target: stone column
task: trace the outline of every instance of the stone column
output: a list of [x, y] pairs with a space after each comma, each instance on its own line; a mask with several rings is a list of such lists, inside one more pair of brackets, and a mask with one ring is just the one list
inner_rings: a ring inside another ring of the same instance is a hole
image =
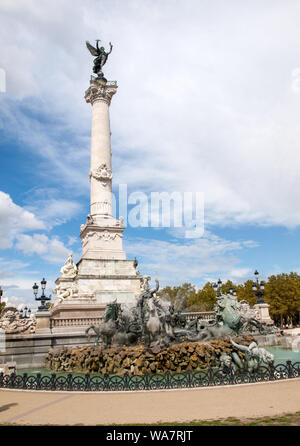
[[102, 223], [105, 218], [112, 217], [112, 180], [111, 157], [111, 134], [110, 127], [109, 108], [112, 96], [117, 92], [117, 82], [108, 82], [103, 79], [94, 78], [92, 77], [89, 88], [86, 92], [85, 97], [87, 103], [91, 103], [92, 107], [91, 155], [90, 174], [90, 202], [91, 215], [96, 222]]
[[117, 83], [107, 81], [102, 78], [97, 78], [92, 76], [90, 82], [90, 86], [85, 95], [86, 102], [92, 105], [91, 155], [90, 174], [90, 215], [88, 215], [86, 224], [81, 226], [81, 230], [80, 237], [82, 238], [83, 258], [88, 259], [109, 259], [122, 260], [127, 259], [122, 247], [122, 234], [124, 227], [122, 223], [122, 219], [117, 220], [112, 214], [112, 182], [111, 153], [111, 138], [109, 112], [109, 108], [112, 96], [117, 92]]

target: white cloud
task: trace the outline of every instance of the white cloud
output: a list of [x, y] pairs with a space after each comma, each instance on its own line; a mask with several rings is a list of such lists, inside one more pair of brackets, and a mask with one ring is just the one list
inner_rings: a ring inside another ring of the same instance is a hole
[[[300, 182], [299, 176], [300, 160], [298, 144], [300, 138], [299, 117], [299, 97], [291, 87], [295, 70], [299, 65], [298, 49], [300, 45], [298, 27], [299, 5], [294, 2], [273, 2], [271, 6], [254, 1], [245, 6], [234, 1], [202, 3], [194, 0], [174, 2], [132, 1], [100, 2], [59, 1], [43, 2], [17, 0], [1, 2], [2, 18], [0, 35], [3, 46], [2, 63], [7, 72], [7, 103], [1, 114], [6, 113], [6, 127], [10, 127], [48, 163], [46, 175], [55, 175], [58, 181], [73, 187], [76, 194], [88, 193], [87, 173], [89, 157], [90, 107], [82, 99], [93, 65], [83, 41], [101, 37], [105, 46], [110, 40], [115, 46], [104, 71], [108, 78], [118, 80], [119, 90], [111, 105], [115, 181], [125, 182], [138, 189], [194, 191], [204, 192], [206, 201], [206, 222], [220, 225], [245, 224], [296, 226], [300, 224], [299, 198]], [[51, 122], [44, 126], [18, 108], [20, 103], [49, 118]], [[72, 134], [74, 141], [68, 143], [62, 135]], [[15, 70], [17, 60], [23, 70]]]
[[[0, 249], [7, 249], [13, 246], [27, 255], [31, 255], [35, 254], [52, 263], [60, 263], [65, 260], [70, 251], [57, 236], [50, 237], [41, 233], [37, 233], [30, 235], [24, 233], [36, 230], [49, 230], [52, 226], [64, 223], [79, 212], [80, 206], [77, 202], [67, 201], [68, 200], [44, 199], [36, 200], [35, 204], [36, 208], [31, 208], [43, 216], [43, 221], [37, 218], [34, 213], [15, 204], [9, 195], [0, 191]], [[4, 261], [4, 259], [0, 259], [0, 276], [12, 275], [14, 270], [27, 266], [28, 264], [21, 262]]]
[[229, 280], [242, 282], [252, 277], [253, 276], [253, 272], [250, 268], [246, 267], [244, 268], [236, 268], [232, 269], [229, 273], [229, 277], [231, 279]]
[[203, 284], [208, 280], [216, 280], [220, 273], [223, 278], [241, 281], [241, 278], [247, 277], [250, 272], [250, 268], [240, 266], [240, 260], [236, 255], [236, 253], [253, 246], [247, 242], [238, 242], [227, 240], [207, 232], [203, 237], [189, 241], [184, 242], [176, 240], [167, 241], [138, 239], [125, 241], [126, 251], [130, 256], [136, 256], [140, 263], [142, 269], [141, 273], [151, 274], [154, 279], [156, 271], [163, 285], [172, 284], [177, 284], [189, 281], [198, 286]]
[[21, 261], [15, 260], [9, 260], [2, 258], [0, 258], [0, 278], [2, 282], [4, 278], [5, 279], [15, 277], [16, 270], [21, 270], [29, 266], [29, 263], [26, 263]]
[[[22, 272], [20, 272], [13, 277], [5, 277], [1, 282], [1, 286], [4, 292], [3, 295], [3, 301], [7, 302], [7, 305], [11, 305], [17, 307], [25, 305], [29, 306], [33, 310], [38, 308], [36, 307], [40, 304], [35, 300], [32, 287], [35, 282], [40, 287], [40, 281], [43, 276], [40, 272], [30, 270], [26, 276], [22, 275]], [[46, 293], [47, 296], [51, 295], [55, 286], [55, 278], [47, 278]], [[41, 292], [41, 287], [39, 289], [39, 296]]]
[[73, 245], [79, 241], [78, 237], [70, 236], [68, 237], [68, 241], [67, 245], [70, 246], [72, 246]]
[[71, 199], [65, 199], [60, 197], [61, 191], [51, 188], [37, 188], [29, 190], [26, 194], [26, 208], [36, 214], [41, 215], [47, 226], [47, 230], [67, 222], [80, 213], [82, 207], [80, 203]]
[[58, 238], [54, 236], [50, 238], [44, 234], [35, 234], [31, 235], [21, 234], [17, 236], [17, 241], [15, 247], [20, 250], [26, 255], [32, 255], [36, 254], [40, 256], [49, 262], [54, 263], [60, 263], [64, 262], [70, 252], [70, 249], [64, 246], [64, 245]]
[[4, 249], [11, 248], [15, 237], [20, 233], [28, 231], [36, 230], [41, 229], [45, 229], [45, 224], [32, 213], [14, 203], [9, 195], [1, 191], [0, 192], [0, 249]]

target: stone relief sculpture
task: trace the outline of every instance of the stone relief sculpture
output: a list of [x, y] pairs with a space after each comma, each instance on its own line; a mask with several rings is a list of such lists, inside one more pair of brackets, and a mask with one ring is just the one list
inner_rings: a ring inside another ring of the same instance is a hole
[[86, 224], [89, 225], [90, 225], [94, 224], [94, 220], [92, 215], [90, 214], [88, 214], [87, 217]]
[[60, 272], [62, 276], [62, 278], [73, 278], [76, 276], [77, 272], [77, 267], [73, 260], [72, 255], [72, 253], [70, 253], [64, 265], [61, 269]]
[[105, 163], [102, 163], [98, 168], [93, 171], [91, 169], [90, 174], [90, 178], [92, 177], [101, 182], [102, 185], [105, 186], [109, 183], [108, 182], [112, 180], [113, 175], [111, 169], [108, 168]]
[[116, 239], [118, 237], [122, 238], [122, 234], [109, 232], [109, 231], [106, 230], [101, 233], [98, 234], [98, 239], [101, 239], [105, 241], [108, 241]]
[[122, 238], [122, 234], [108, 231], [109, 230], [105, 230], [101, 232], [89, 232], [82, 240], [82, 246], [85, 246], [89, 240], [95, 240], [93, 241], [99, 240], [108, 241], [115, 240], [117, 237]]
[[[111, 101], [112, 97], [116, 92], [117, 85], [116, 82], [112, 81], [107, 82], [104, 78], [98, 77], [93, 80], [91, 80], [91, 86], [87, 91], [85, 95], [86, 102], [89, 103], [93, 104], [95, 100], [100, 100], [106, 102], [109, 106]], [[102, 78], [106, 82], [105, 86], [100, 86], [99, 83], [99, 79], [101, 80]]]
[[32, 315], [28, 318], [21, 318], [18, 310], [14, 307], [5, 307], [1, 314], [0, 323], [0, 330], [7, 334], [30, 333], [34, 333], [36, 325], [36, 320], [34, 315]]
[[53, 291], [53, 293], [57, 296], [55, 300], [51, 304], [50, 308], [54, 308], [56, 306], [64, 300], [78, 297], [79, 291], [78, 285], [76, 282], [72, 283], [67, 283], [61, 282]]

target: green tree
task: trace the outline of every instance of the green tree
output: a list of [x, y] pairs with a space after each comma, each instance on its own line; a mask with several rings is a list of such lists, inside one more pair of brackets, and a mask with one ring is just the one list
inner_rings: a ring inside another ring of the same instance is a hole
[[270, 306], [269, 310], [271, 316], [276, 323], [287, 323], [295, 325], [299, 322], [300, 300], [300, 276], [294, 272], [287, 274], [283, 273], [278, 275], [273, 275], [268, 278], [268, 281], [265, 285], [265, 294], [264, 299]]
[[1, 313], [4, 309], [6, 305], [6, 303], [5, 302], [1, 302], [0, 305], [0, 315]]
[[187, 302], [188, 307], [189, 311], [213, 311], [216, 304], [216, 295], [211, 283], [207, 282], [202, 289], [198, 290], [198, 292], [190, 296]]
[[248, 302], [251, 307], [257, 302], [257, 297], [252, 289], [252, 284], [254, 283], [250, 280], [247, 280], [244, 284], [240, 284], [235, 287], [236, 288], [238, 301], [240, 301], [244, 300]]
[[169, 286], [164, 288], [158, 293], [159, 297], [160, 297], [173, 303], [174, 307], [176, 311], [182, 311], [187, 309], [188, 303], [187, 303], [190, 298], [196, 294], [196, 290], [194, 286], [189, 283], [184, 283], [180, 286], [169, 287]]
[[228, 280], [224, 283], [223, 283], [221, 287], [222, 293], [228, 293], [230, 288], [236, 288], [236, 287], [231, 280]]
[[[265, 283], [264, 301], [270, 305], [269, 309], [271, 318], [278, 324], [287, 323], [295, 325], [299, 323], [300, 311], [300, 275], [294, 272], [287, 274], [271, 275]], [[186, 311], [213, 311], [216, 304], [216, 297], [211, 283], [207, 282], [203, 287], [197, 291], [194, 286], [189, 283], [185, 283], [180, 286], [171, 287], [167, 286], [158, 293], [162, 297], [172, 302], [177, 310]], [[257, 297], [255, 293], [252, 289], [253, 281], [248, 279], [244, 284], [235, 285], [230, 279], [222, 285], [222, 293], [228, 292], [231, 287], [236, 289], [238, 301], [246, 300], [252, 308], [257, 303]]]

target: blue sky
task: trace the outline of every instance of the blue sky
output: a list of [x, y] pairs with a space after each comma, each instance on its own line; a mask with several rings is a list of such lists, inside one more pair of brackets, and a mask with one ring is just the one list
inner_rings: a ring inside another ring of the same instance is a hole
[[138, 257], [140, 272], [154, 277], [157, 270], [162, 286], [189, 281], [198, 286], [219, 277], [241, 282], [250, 278], [257, 267], [263, 278], [282, 272], [300, 271], [299, 239], [300, 141], [299, 111], [300, 107], [300, 35], [299, 31], [300, 5], [294, 1], [260, 1], [180, 0], [72, 1], [2, 0], [0, 7], [0, 73], [5, 73], [6, 85], [0, 85], [0, 142], [1, 164], [0, 187], [0, 283], [10, 304], [28, 303], [33, 307], [32, 284], [46, 276], [49, 293], [70, 250], [77, 261], [81, 258], [79, 228], [89, 212], [89, 155], [91, 110], [84, 97], [92, 70], [92, 59], [85, 46], [85, 40], [101, 39], [107, 49], [110, 41], [115, 45], [104, 70], [107, 79], [118, 81], [118, 93], [112, 98], [111, 117], [114, 189], [117, 193], [119, 184], [127, 184], [128, 193], [141, 192], [149, 196], [153, 191], [204, 193], [204, 234], [201, 238], [187, 239], [179, 228], [133, 228], [129, 224], [124, 234], [124, 246], [128, 258]]

